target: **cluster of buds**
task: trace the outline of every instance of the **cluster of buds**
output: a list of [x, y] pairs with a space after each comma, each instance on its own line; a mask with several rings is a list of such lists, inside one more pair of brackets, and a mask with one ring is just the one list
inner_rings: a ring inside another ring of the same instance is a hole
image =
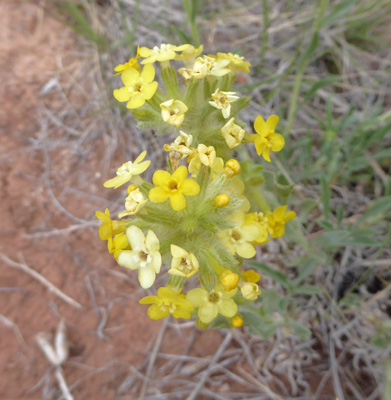
[[[125, 102], [141, 128], [154, 128], [156, 132], [176, 135], [175, 141], [163, 145], [167, 156], [167, 169], [155, 171], [151, 183], [139, 176], [151, 166], [145, 150], [133, 161], [128, 161], [117, 169], [116, 176], [103, 184], [108, 188], [117, 188], [128, 183], [125, 210], [118, 214], [119, 220], [112, 220], [108, 209], [104, 212], [96, 211], [97, 218], [103, 222], [99, 230], [100, 239], [108, 241], [108, 249], [120, 266], [137, 271], [141, 288], [148, 289], [153, 285], [157, 274], [166, 269], [168, 277], [166, 285], [157, 289], [157, 295], [143, 297], [139, 304], [149, 304], [148, 316], [155, 320], [170, 316], [187, 319], [198, 315], [198, 326], [212, 326], [215, 321], [224, 321], [234, 327], [241, 327], [240, 307], [256, 300], [261, 293], [258, 284], [260, 277], [255, 271], [242, 269], [243, 260], [255, 257], [256, 247], [284, 234], [286, 222], [294, 218], [296, 214], [284, 205], [271, 210], [260, 194], [260, 189], [246, 179], [246, 174], [238, 160], [233, 157], [238, 146], [253, 142], [257, 153], [270, 163], [270, 153], [280, 151], [285, 143], [283, 136], [275, 132], [279, 117], [272, 115], [266, 121], [259, 115], [254, 122], [255, 135], [247, 133], [245, 125], [238, 117], [238, 113], [249, 104], [249, 99], [231, 90], [238, 73], [249, 73], [250, 63], [235, 54], [202, 55], [203, 45], [198, 48], [187, 44], [180, 46], [164, 44], [152, 49], [144, 47], [138, 48], [136, 57], [115, 68], [124, 86], [114, 91], [114, 97], [121, 102]], [[155, 81], [155, 68], [153, 64], [159, 62], [163, 85]], [[177, 70], [170, 64], [177, 61], [186, 65]]]

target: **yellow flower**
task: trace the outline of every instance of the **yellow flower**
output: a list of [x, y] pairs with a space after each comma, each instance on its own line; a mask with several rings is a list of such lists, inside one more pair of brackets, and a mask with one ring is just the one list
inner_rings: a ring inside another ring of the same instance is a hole
[[194, 308], [194, 306], [187, 300], [185, 295], [176, 292], [168, 287], [162, 287], [158, 289], [157, 296], [146, 296], [139, 301], [139, 304], [153, 304], [148, 309], [148, 316], [153, 320], [159, 320], [166, 317], [171, 314], [175, 318], [189, 319]]
[[111, 179], [104, 182], [104, 187], [109, 188], [113, 188], [115, 189], [126, 183], [130, 181], [134, 175], [138, 175], [144, 172], [150, 165], [151, 161], [147, 160], [142, 162], [145, 157], [147, 152], [145, 151], [138, 156], [134, 162], [130, 161], [124, 163], [121, 167], [117, 169], [116, 174], [117, 176]]
[[244, 184], [240, 178], [236, 176], [234, 176], [229, 183], [225, 190], [230, 197], [237, 197], [243, 202], [237, 210], [240, 211], [247, 212], [251, 207], [250, 203], [247, 198], [243, 195], [245, 189], [245, 185]]
[[246, 258], [251, 258], [255, 256], [256, 252], [255, 248], [252, 244], [259, 235], [259, 231], [258, 227], [254, 224], [245, 225], [245, 216], [243, 212], [240, 211], [233, 214], [229, 219], [236, 224], [233, 228], [227, 230], [221, 231], [218, 234], [222, 242], [228, 249], [232, 255], [237, 254], [241, 257]]
[[258, 237], [255, 241], [256, 244], [263, 244], [267, 242], [268, 242], [268, 223], [267, 219], [263, 213], [261, 212], [253, 212], [255, 213], [248, 214], [245, 216], [246, 224], [257, 224], [260, 233]]
[[246, 282], [241, 284], [240, 285], [241, 292], [244, 298], [251, 301], [256, 300], [261, 293], [259, 287], [256, 283]]
[[206, 146], [203, 144], [199, 144], [197, 149], [199, 158], [202, 164], [208, 167], [212, 166], [216, 158], [216, 152], [214, 147], [212, 146]]
[[114, 258], [117, 260], [119, 254], [124, 250], [129, 250], [131, 249], [125, 233], [123, 231], [122, 233], [115, 235], [114, 238], [110, 238], [108, 241], [108, 249], [110, 254], [113, 254]]
[[208, 75], [212, 75], [217, 77], [225, 75], [229, 73], [230, 69], [225, 67], [231, 62], [228, 60], [217, 60], [217, 58], [212, 56], [203, 56], [196, 59], [193, 65], [192, 69], [186, 68], [182, 68], [178, 70], [178, 71], [186, 81], [192, 78], [198, 79], [202, 79]]
[[261, 278], [261, 276], [254, 270], [248, 270], [242, 272], [243, 279], [247, 282], [253, 283], [257, 283]]
[[178, 128], [181, 126], [184, 120], [185, 114], [188, 110], [188, 107], [181, 101], [172, 99], [167, 101], [160, 104], [162, 118], [165, 122]]
[[295, 218], [297, 214], [293, 211], [286, 212], [288, 206], [284, 205], [286, 206], [281, 206], [277, 208], [272, 212], [271, 212], [266, 215], [269, 235], [273, 238], [279, 238], [283, 236], [285, 232], [285, 223]]
[[242, 326], [243, 324], [243, 320], [241, 316], [237, 314], [237, 315], [234, 316], [231, 320], [232, 327], [237, 328]]
[[226, 174], [230, 177], [237, 175], [241, 173], [241, 168], [240, 164], [237, 160], [233, 159], [231, 159], [226, 162], [224, 170]]
[[203, 45], [201, 45], [197, 48], [196, 48], [192, 45], [188, 45], [188, 47], [182, 51], [181, 55], [176, 55], [175, 60], [182, 60], [185, 64], [187, 66], [191, 66], [192, 61], [197, 57], [203, 52]]
[[277, 152], [283, 148], [285, 144], [285, 140], [283, 136], [275, 132], [275, 129], [278, 123], [279, 119], [278, 115], [273, 115], [268, 118], [266, 123], [260, 114], [256, 119], [254, 125], [257, 135], [251, 135], [256, 137], [250, 138], [254, 141], [257, 154], [262, 156], [266, 161], [270, 162], [270, 151]]
[[197, 272], [199, 268], [199, 264], [197, 259], [194, 254], [188, 252], [182, 248], [171, 243], [171, 253], [173, 257], [171, 263], [171, 268], [168, 272], [169, 274], [182, 277], [189, 278]]
[[137, 188], [132, 191], [128, 195], [125, 200], [125, 209], [127, 210], [118, 214], [118, 218], [122, 218], [125, 216], [133, 215], [137, 213], [141, 208], [143, 208], [147, 201], [141, 192], [138, 188]]
[[153, 178], [153, 183], [157, 186], [149, 191], [149, 198], [152, 202], [159, 203], [170, 199], [171, 208], [176, 211], [182, 211], [186, 206], [186, 201], [185, 196], [193, 196], [198, 194], [200, 190], [200, 187], [198, 183], [191, 179], [186, 179], [187, 175], [187, 168], [184, 166], [180, 166], [172, 175], [167, 171], [159, 170], [154, 173]]
[[127, 62], [125, 64], [121, 64], [115, 67], [114, 71], [117, 72], [117, 73], [112, 76], [117, 76], [124, 72], [126, 70], [132, 68], [137, 69], [140, 73], [141, 69], [141, 68], [137, 61], [138, 58], [140, 57], [139, 52], [139, 47], [138, 45], [137, 51], [136, 58], [132, 58]]
[[235, 96], [235, 92], [225, 92], [219, 90], [219, 89], [215, 89], [217, 90], [212, 94], [212, 100], [214, 101], [209, 101], [209, 104], [218, 109], [221, 109], [224, 118], [228, 118], [230, 114], [231, 110], [231, 103], [239, 99], [239, 97]]
[[206, 324], [211, 322], [219, 313], [226, 317], [231, 318], [237, 313], [237, 306], [232, 297], [237, 293], [237, 289], [228, 292], [224, 290], [223, 286], [219, 284], [210, 292], [209, 292], [202, 288], [191, 289], [187, 294], [186, 298], [194, 307], [198, 307], [198, 314], [200, 321]]
[[122, 102], [127, 102], [127, 109], [133, 109], [138, 108], [143, 106], [146, 100], [148, 100], [152, 98], [156, 91], [159, 83], [153, 80], [155, 76], [155, 68], [151, 65], [146, 65], [143, 69], [141, 73], [135, 68], [126, 69], [121, 75], [121, 79], [125, 87], [113, 90], [113, 94], [117, 101]]
[[242, 57], [236, 54], [230, 53], [222, 53], [218, 52], [217, 55], [218, 59], [230, 60], [230, 64], [227, 66], [232, 69], [233, 72], [236, 72], [238, 70], [245, 71], [243, 72], [249, 73], [250, 72], [249, 67], [251, 67], [251, 63], [247, 61], [244, 61], [244, 57]]
[[192, 143], [193, 139], [192, 135], [186, 133], [182, 131], [180, 131], [180, 135], [174, 140], [174, 142], [169, 145], [167, 144], [164, 145], [164, 150], [168, 152], [176, 152], [180, 154], [180, 158], [182, 159], [187, 157], [195, 152], [195, 149], [190, 147]]
[[[199, 155], [196, 150], [193, 154], [191, 154], [187, 160], [188, 163], [189, 161], [189, 173], [190, 171], [192, 177], [196, 177], [198, 174], [202, 164]], [[211, 172], [210, 179], [211, 181], [215, 179], [222, 171], [224, 167], [224, 162], [222, 158], [218, 157], [216, 157], [212, 165], [211, 166]]]
[[104, 213], [100, 211], [96, 211], [95, 214], [98, 219], [104, 223], [99, 227], [99, 238], [102, 240], [107, 240], [111, 239], [113, 235], [116, 235], [125, 231], [128, 222], [122, 221], [111, 220], [110, 215], [110, 211], [106, 208]]
[[218, 195], [214, 198], [214, 206], [220, 208], [226, 207], [229, 203], [230, 202], [230, 198], [227, 194], [223, 193]]
[[145, 238], [141, 229], [135, 226], [130, 226], [126, 231], [126, 236], [132, 250], [124, 250], [119, 253], [117, 261], [119, 265], [132, 270], [139, 269], [138, 277], [141, 287], [145, 289], [151, 287], [155, 280], [155, 275], [160, 272], [162, 262], [159, 250], [160, 246], [159, 240], [153, 231], [149, 230]]
[[229, 148], [232, 149], [240, 145], [245, 133], [245, 132], [240, 126], [235, 124], [234, 122], [234, 118], [231, 118], [224, 126], [221, 130], [223, 137], [224, 137]]
[[239, 280], [239, 275], [227, 269], [224, 271], [219, 275], [220, 281], [223, 286], [225, 291], [229, 291], [233, 290], [237, 287]]
[[177, 55], [176, 52], [186, 50], [190, 45], [188, 44], [177, 46], [169, 44], [161, 44], [160, 47], [155, 46], [151, 49], [144, 47], [140, 48], [139, 53], [141, 57], [146, 58], [140, 64], [148, 64], [153, 63], [157, 61], [162, 62], [171, 60], [175, 59]]

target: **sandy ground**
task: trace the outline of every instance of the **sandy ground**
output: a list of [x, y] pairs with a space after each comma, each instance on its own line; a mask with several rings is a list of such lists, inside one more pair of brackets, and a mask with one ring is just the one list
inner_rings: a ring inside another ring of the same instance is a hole
[[[118, 268], [107, 252], [105, 246], [97, 237], [97, 227], [85, 227], [85, 219], [94, 222], [93, 211], [103, 208], [103, 194], [102, 179], [97, 173], [102, 153], [102, 141], [98, 137], [87, 153], [68, 144], [65, 129], [58, 127], [47, 142], [45, 127], [41, 124], [42, 91], [51, 90], [49, 82], [63, 68], [65, 72], [77, 66], [78, 61], [74, 54], [76, 46], [73, 32], [49, 16], [40, 6], [29, 1], [1, 0], [0, 5], [0, 140], [0, 211], [2, 226], [0, 233], [0, 316], [0, 399], [18, 399], [59, 398], [59, 390], [53, 376], [53, 369], [38, 347], [35, 338], [39, 332], [54, 333], [61, 319], [65, 320], [70, 347], [70, 356], [64, 367], [64, 375], [76, 398], [117, 399], [116, 390], [127, 375], [141, 364], [151, 349], [148, 345], [160, 331], [161, 324], [148, 320], [145, 307], [138, 305], [137, 300], [141, 297], [134, 275]], [[186, 347], [190, 331], [167, 328], [161, 351], [180, 354]], [[202, 332], [192, 352], [201, 357], [214, 353], [222, 338], [219, 332]], [[26, 264], [82, 307], [64, 301], [24, 271], [15, 267], [15, 263]], [[54, 93], [49, 104], [46, 96], [46, 106], [54, 111], [58, 111], [58, 93]], [[75, 225], [81, 227], [69, 232], [56, 231]], [[80, 104], [87, 99], [79, 98]]]

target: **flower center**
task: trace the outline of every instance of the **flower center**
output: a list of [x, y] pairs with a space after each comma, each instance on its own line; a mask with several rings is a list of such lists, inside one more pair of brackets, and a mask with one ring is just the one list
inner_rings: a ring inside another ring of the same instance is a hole
[[235, 230], [234, 230], [231, 235], [232, 239], [237, 242], [238, 241], [241, 239], [241, 236], [239, 232]]
[[208, 300], [210, 303], [217, 304], [219, 302], [220, 298], [219, 294], [215, 292], [211, 292], [211, 294], [210, 292], [208, 296]]
[[168, 187], [170, 191], [176, 191], [178, 188], [178, 184], [176, 180], [175, 179], [171, 179], [168, 183]]

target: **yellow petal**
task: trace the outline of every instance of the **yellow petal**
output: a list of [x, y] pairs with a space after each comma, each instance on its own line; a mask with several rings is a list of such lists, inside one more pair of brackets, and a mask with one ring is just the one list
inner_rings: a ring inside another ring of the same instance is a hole
[[278, 123], [279, 119], [280, 118], [276, 115], [272, 115], [267, 119], [266, 124], [269, 131], [274, 131]]
[[296, 218], [296, 213], [293, 211], [289, 211], [284, 217], [284, 221], [287, 222], [295, 218]]
[[147, 296], [143, 298], [139, 301], [139, 304], [156, 304], [158, 301], [159, 300], [157, 296]]
[[237, 253], [240, 257], [247, 258], [251, 258], [255, 256], [256, 252], [255, 248], [251, 244], [247, 242], [242, 242], [244, 243], [239, 243], [236, 245], [236, 249]]
[[147, 153], [147, 151], [143, 151], [135, 160], [133, 163], [133, 164], [137, 164], [141, 162], [145, 157]]
[[189, 196], [197, 195], [200, 191], [200, 187], [198, 183], [191, 179], [186, 179], [181, 186], [181, 190], [184, 195]]
[[166, 317], [170, 314], [169, 310], [167, 310], [163, 312], [160, 307], [159, 307], [155, 304], [148, 308], [148, 315], [151, 320], [158, 320], [162, 319]]
[[125, 87], [123, 87], [119, 89], [115, 89], [113, 92], [113, 94], [116, 100], [120, 102], [124, 102], [129, 100], [131, 96], [131, 94], [127, 88]]
[[188, 254], [188, 252], [182, 248], [173, 244], [171, 244], [171, 253], [173, 257], [178, 258], [182, 258], [187, 256]]
[[161, 170], [157, 170], [154, 174], [153, 177], [153, 182], [155, 186], [164, 186], [171, 177], [170, 173], [166, 171]]
[[218, 308], [216, 305], [212, 304], [207, 304], [205, 305], [200, 307], [198, 311], [198, 315], [199, 317], [202, 322], [207, 324], [209, 323], [217, 316], [218, 312]]
[[[148, 100], [152, 98], [156, 91], [158, 86], [158, 82], [154, 81], [145, 85], [143, 92], [143, 95], [146, 100]], [[150, 65], [152, 64], [147, 64]]]
[[277, 133], [273, 135], [271, 139], [271, 150], [275, 152], [277, 152], [281, 150], [284, 146], [285, 145], [285, 141], [284, 137], [280, 134]]
[[257, 154], [259, 156], [261, 155], [264, 149], [265, 148], [264, 143], [260, 137], [258, 136], [260, 135], [256, 135], [256, 137], [254, 143]]
[[126, 229], [126, 236], [128, 241], [130, 245], [133, 250], [139, 249], [143, 249], [145, 246], [145, 237], [141, 229], [133, 225]]
[[262, 155], [265, 160], [269, 162], [271, 162], [270, 155], [270, 148], [269, 148], [265, 146], [262, 152]]
[[99, 227], [99, 236], [100, 240], [108, 240], [112, 235], [111, 224], [105, 223]]
[[133, 164], [132, 169], [132, 174], [137, 175], [142, 173], [145, 172], [146, 168], [147, 170], [151, 162], [152, 161], [148, 160], [146, 161], [145, 161], [135, 165], [136, 164]]
[[[155, 76], [155, 70], [152, 64], [146, 64], [143, 69], [141, 73], [141, 78], [142, 78], [144, 82], [152, 82]], [[156, 86], [157, 88], [157, 85]]]
[[181, 192], [176, 192], [170, 196], [170, 202], [171, 206], [175, 211], [179, 211], [183, 210], [186, 206], [186, 200], [184, 196]]
[[134, 252], [130, 250], [124, 250], [119, 253], [117, 260], [118, 264], [123, 267], [133, 270], [134, 270], [138, 269], [139, 265], [139, 264], [138, 260], [136, 263]]
[[124, 85], [128, 87], [131, 86], [131, 83], [139, 78], [140, 74], [137, 70], [133, 68], [130, 68], [126, 70], [121, 74], [121, 79]]
[[144, 105], [145, 101], [144, 97], [139, 93], [135, 93], [137, 94], [133, 94], [127, 104], [127, 108], [129, 109], [133, 109], [138, 108]]
[[261, 134], [265, 133], [266, 130], [267, 132], [267, 127], [266, 123], [261, 115], [258, 115], [254, 123], [254, 127], [255, 131], [259, 134]]
[[231, 299], [226, 299], [218, 305], [218, 309], [219, 313], [227, 317], [233, 317], [237, 312], [237, 306], [235, 302]]
[[155, 273], [151, 268], [145, 267], [143, 268], [139, 268], [139, 272], [138, 277], [140, 284], [142, 288], [146, 289], [150, 288], [153, 284], [155, 280]]
[[204, 305], [207, 301], [207, 296], [208, 294], [206, 290], [201, 288], [197, 288], [191, 290], [187, 293], [186, 298], [193, 306], [198, 307]]
[[150, 56], [153, 52], [153, 50], [146, 47], [142, 47], [138, 49], [138, 52], [139, 56], [145, 58]]
[[149, 230], [145, 239], [146, 247], [149, 251], [159, 251], [160, 245], [159, 239], [157, 237], [155, 233], [151, 230]]
[[277, 219], [279, 220], [283, 220], [287, 209], [287, 205], [283, 205], [285, 206], [280, 206], [276, 208], [273, 212], [273, 216]]
[[105, 181], [103, 185], [104, 185], [105, 188], [115, 188], [115, 189], [129, 181], [132, 177], [132, 174], [130, 173], [119, 176], [117, 176], [109, 180]]
[[149, 193], [149, 198], [152, 202], [159, 203], [166, 201], [169, 197], [169, 192], [163, 188], [161, 187], [154, 187], [156, 188], [152, 188]]
[[177, 293], [173, 290], [168, 287], [162, 287], [158, 289], [158, 297], [162, 298], [160, 299], [168, 300], [172, 302], [176, 301], [177, 297]]
[[172, 175], [172, 177], [176, 179], [179, 185], [186, 179], [187, 175], [187, 169], [185, 166], [181, 166], [176, 169], [176, 170]]

